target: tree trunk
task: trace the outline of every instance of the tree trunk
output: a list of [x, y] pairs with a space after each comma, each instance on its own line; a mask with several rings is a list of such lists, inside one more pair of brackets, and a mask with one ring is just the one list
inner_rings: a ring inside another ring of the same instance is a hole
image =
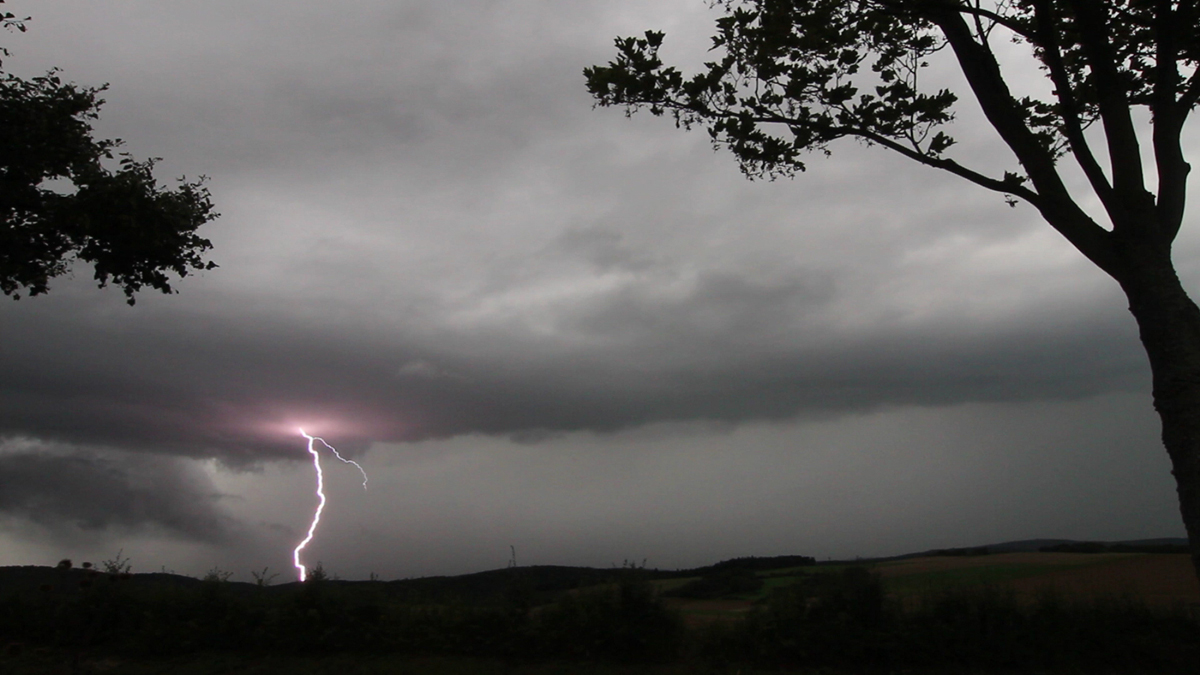
[[1182, 517], [1188, 535], [1193, 566], [1200, 580], [1200, 310], [1187, 294], [1175, 273], [1168, 246], [1136, 244], [1121, 247], [1118, 256], [1122, 263], [1114, 275], [1126, 294], [1152, 369], [1154, 405], [1162, 421], [1162, 439], [1172, 463]]

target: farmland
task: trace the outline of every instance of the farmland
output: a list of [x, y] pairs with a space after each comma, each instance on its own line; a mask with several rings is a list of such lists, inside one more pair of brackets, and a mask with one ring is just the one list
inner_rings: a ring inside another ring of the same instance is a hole
[[1176, 554], [1107, 553], [1103, 554], [1050, 553], [1011, 553], [968, 558], [919, 558], [882, 564], [876, 567], [889, 590], [898, 593], [918, 593], [968, 585], [993, 584], [1011, 589], [1027, 600], [1046, 593], [1057, 593], [1070, 599], [1087, 600], [1115, 596], [1126, 596], [1156, 607], [1200, 603], [1200, 588], [1187, 555]]
[[[1186, 554], [1017, 552], [975, 556], [921, 556], [889, 561], [856, 563], [878, 574], [888, 595], [904, 602], [951, 591], [970, 591], [984, 588], [1011, 591], [1023, 602], [1031, 602], [1052, 594], [1071, 601], [1130, 600], [1158, 609], [1200, 606], [1200, 587]], [[740, 617], [774, 590], [784, 588], [809, 575], [827, 573], [846, 568], [847, 562], [826, 565], [769, 570], [757, 574], [763, 581], [762, 589], [752, 593], [733, 594], [719, 599], [669, 599], [668, 604], [681, 612], [690, 625], [698, 625], [714, 619]], [[667, 592], [686, 583], [690, 579], [672, 579], [658, 582], [659, 588]]]

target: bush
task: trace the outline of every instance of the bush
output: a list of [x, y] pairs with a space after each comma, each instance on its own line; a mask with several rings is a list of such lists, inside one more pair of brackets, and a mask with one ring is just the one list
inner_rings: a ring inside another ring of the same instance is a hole
[[891, 640], [887, 630], [895, 620], [896, 609], [887, 600], [878, 577], [858, 566], [839, 571], [809, 575], [796, 584], [773, 592], [764, 604], [754, 609], [744, 623], [741, 650], [757, 660], [773, 663], [831, 664], [854, 663], [877, 663], [888, 652]]
[[676, 597], [698, 599], [708, 599], [731, 595], [753, 594], [761, 590], [764, 584], [763, 580], [751, 570], [731, 567], [712, 570], [699, 579], [691, 581], [667, 593], [670, 597]]
[[537, 614], [534, 628], [540, 650], [546, 655], [591, 660], [612, 660], [624, 662], [660, 661], [673, 658], [679, 654], [683, 636], [683, 623], [679, 616], [664, 605], [642, 570], [630, 568], [622, 571], [616, 584], [565, 595], [557, 604], [543, 609]]

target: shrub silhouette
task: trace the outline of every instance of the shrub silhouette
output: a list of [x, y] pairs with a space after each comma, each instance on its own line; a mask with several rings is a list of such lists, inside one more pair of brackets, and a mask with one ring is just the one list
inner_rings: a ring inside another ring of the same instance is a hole
[[630, 567], [622, 570], [615, 584], [568, 594], [557, 603], [538, 614], [536, 628], [542, 650], [551, 655], [592, 660], [599, 659], [630, 662], [667, 660], [678, 654], [682, 643], [683, 625], [681, 618], [665, 606], [650, 583], [644, 569]]
[[730, 595], [752, 594], [761, 590], [764, 584], [763, 580], [750, 569], [734, 567], [721, 567], [712, 569], [701, 577], [667, 593], [671, 597], [702, 599], [715, 598]]

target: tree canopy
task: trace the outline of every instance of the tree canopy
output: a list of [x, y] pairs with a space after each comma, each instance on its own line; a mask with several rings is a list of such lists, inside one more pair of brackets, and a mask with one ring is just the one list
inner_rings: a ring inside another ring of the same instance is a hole
[[[203, 180], [180, 179], [175, 187], [161, 186], [153, 175], [155, 160], [139, 161], [124, 153], [113, 156], [122, 141], [94, 138], [92, 124], [104, 102], [99, 95], [106, 87], [88, 88], [65, 82], [54, 69], [42, 76], [26, 80], [0, 70], [0, 291], [14, 299], [48, 292], [51, 279], [69, 272], [76, 261], [92, 264], [98, 285], [114, 284], [122, 288], [131, 305], [135, 292], [147, 286], [165, 293], [173, 292], [170, 273], [183, 277], [191, 272], [216, 267], [202, 255], [212, 247], [210, 241], [196, 234], [196, 229], [217, 216]], [[24, 22], [5, 12], [0, 18], [7, 29], [25, 31]]]
[[[617, 38], [617, 59], [585, 71], [588, 87], [599, 103], [671, 114], [681, 127], [705, 126], [714, 142], [731, 150], [748, 176], [779, 176], [804, 170], [803, 153], [828, 150], [832, 141], [851, 136], [1036, 206], [1077, 248], [1108, 272], [1114, 261], [1103, 231], [1130, 226], [1129, 203], [1156, 209], [1166, 241], [1174, 238], [1182, 220], [1187, 166], [1178, 140], [1185, 120], [1200, 98], [1200, 22], [1195, 1], [1105, 0], [725, 0], [715, 3], [726, 9], [711, 43], [720, 57], [706, 64], [706, 70], [689, 77], [659, 59], [664, 34], [649, 30], [641, 37]], [[956, 141], [949, 132], [958, 95], [950, 90], [923, 88], [920, 76], [935, 53], [950, 48], [990, 124], [1013, 152], [1021, 169], [992, 176], [962, 163], [948, 152]], [[1051, 97], [1013, 96], [993, 47], [996, 38], [1027, 44], [1049, 81]], [[1055, 164], [1067, 152], [1074, 156], [1113, 221], [1104, 229], [1074, 203]], [[1153, 149], [1159, 183], [1157, 196], [1149, 193], [1132, 107], [1148, 107], [1154, 119]], [[1086, 129], [1101, 120], [1110, 161], [1107, 173]]]

